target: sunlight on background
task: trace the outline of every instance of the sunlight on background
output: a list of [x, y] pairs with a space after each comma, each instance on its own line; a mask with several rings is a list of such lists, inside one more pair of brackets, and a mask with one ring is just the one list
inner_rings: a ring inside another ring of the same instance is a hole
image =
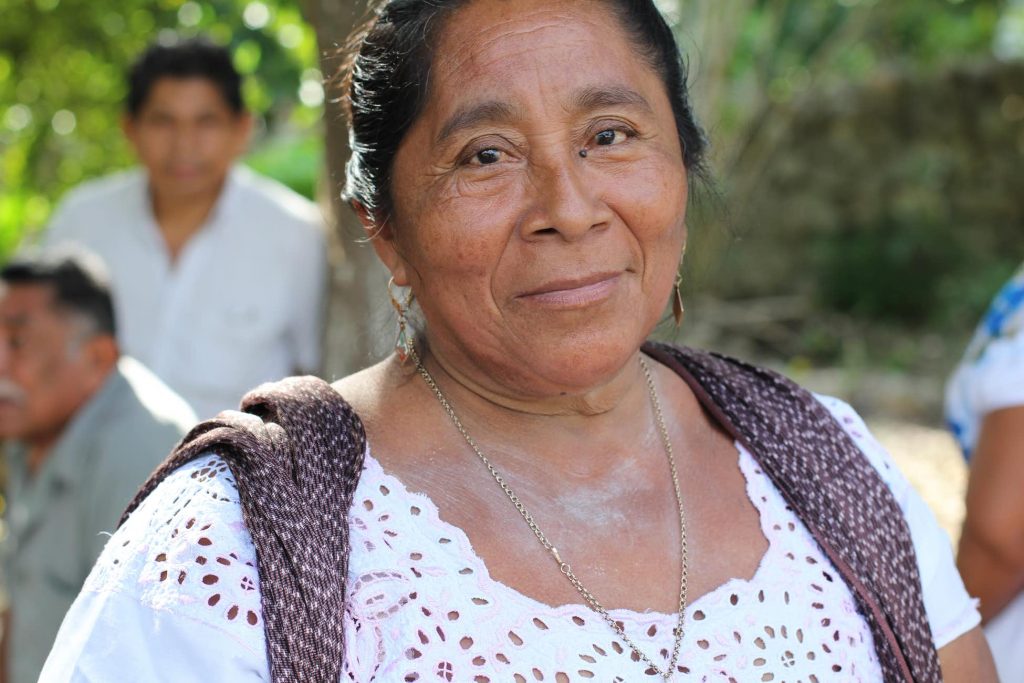
[[994, 43], [994, 52], [1000, 59], [1017, 59], [1024, 58], [1024, 0], [1010, 0], [1007, 7], [998, 23]]

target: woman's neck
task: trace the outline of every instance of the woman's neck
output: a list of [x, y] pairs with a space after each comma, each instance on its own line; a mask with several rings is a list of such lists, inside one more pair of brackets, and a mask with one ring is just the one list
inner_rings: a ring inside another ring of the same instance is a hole
[[[423, 348], [422, 362], [469, 434], [486, 451], [497, 448], [502, 452], [501, 460], [526, 458], [520, 465], [555, 475], [582, 477], [598, 476], [616, 465], [623, 452], [636, 449], [641, 443], [660, 451], [660, 442], [653, 414], [650, 392], [639, 360], [639, 351], [605, 382], [585, 392], [568, 392], [538, 397], [519, 394], [502, 386], [500, 390], [473, 380], [473, 374]], [[435, 394], [426, 383], [422, 382], [422, 392]]]
[[[517, 419], [528, 417], [594, 417], [614, 412], [636, 395], [647, 396], [645, 379], [639, 360], [639, 351], [617, 371], [602, 381], [582, 391], [548, 386], [543, 392], [522, 390], [501, 382], [494, 374], [484, 372], [461, 359], [448, 358], [428, 345], [421, 344], [420, 358], [425, 368], [438, 382], [443, 392], [454, 400], [491, 411], [505, 413]], [[476, 377], [486, 378], [483, 382]]]

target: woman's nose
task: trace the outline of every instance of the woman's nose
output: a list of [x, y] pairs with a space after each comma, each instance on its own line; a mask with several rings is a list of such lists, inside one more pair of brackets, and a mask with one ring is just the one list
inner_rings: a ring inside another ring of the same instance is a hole
[[536, 239], [548, 236], [557, 236], [564, 240], [572, 241], [580, 238], [592, 230], [607, 226], [612, 216], [611, 211], [602, 198], [602, 185], [599, 175], [590, 168], [592, 161], [575, 152], [568, 158], [553, 159], [543, 164], [536, 164], [531, 170], [531, 181], [534, 199], [530, 207], [530, 214], [522, 224], [523, 238]]

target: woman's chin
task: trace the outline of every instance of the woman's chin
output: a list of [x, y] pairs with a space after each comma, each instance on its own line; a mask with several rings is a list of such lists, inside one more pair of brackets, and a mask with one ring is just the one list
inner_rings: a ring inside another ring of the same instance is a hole
[[549, 340], [537, 334], [532, 343], [526, 344], [511, 355], [516, 361], [518, 368], [509, 368], [513, 372], [529, 372], [532, 377], [528, 381], [549, 394], [580, 394], [605, 385], [614, 380], [635, 355], [645, 336], [624, 333], [614, 334], [607, 330], [577, 330], [572, 334], [554, 337]]

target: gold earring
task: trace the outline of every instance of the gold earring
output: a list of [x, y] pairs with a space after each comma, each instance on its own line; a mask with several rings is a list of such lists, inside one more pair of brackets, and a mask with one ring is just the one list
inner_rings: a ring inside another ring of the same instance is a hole
[[683, 320], [685, 311], [681, 294], [682, 276], [681, 272], [678, 272], [674, 288], [672, 305], [674, 322], [677, 329], [680, 327]]
[[685, 311], [681, 292], [683, 263], [685, 259], [686, 247], [684, 243], [681, 255], [674, 287], [672, 305], [674, 322], [677, 329], [680, 327], [684, 317]]
[[391, 277], [388, 283], [388, 292], [391, 303], [398, 315], [398, 332], [395, 343], [394, 349], [401, 363], [405, 363], [413, 351], [413, 341], [407, 330], [407, 313], [414, 297], [411, 288], [406, 296], [404, 302], [400, 301], [394, 294], [394, 277]]

